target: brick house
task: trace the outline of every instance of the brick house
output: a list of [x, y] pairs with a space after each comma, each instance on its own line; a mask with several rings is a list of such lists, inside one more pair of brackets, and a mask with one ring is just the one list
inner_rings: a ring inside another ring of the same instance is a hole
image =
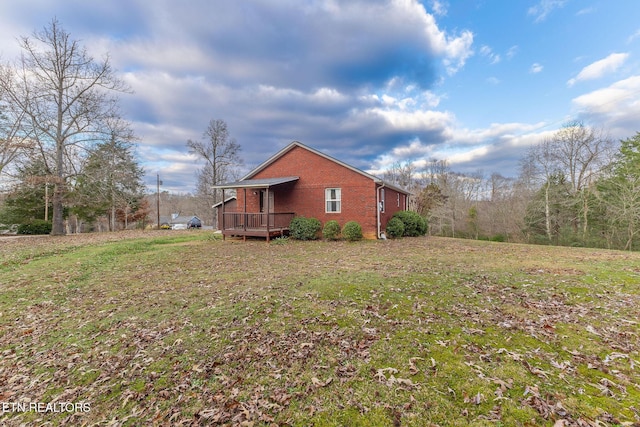
[[295, 216], [313, 217], [319, 219], [323, 225], [330, 220], [336, 220], [342, 228], [347, 221], [356, 221], [361, 225], [365, 238], [376, 238], [383, 232], [388, 221], [395, 212], [408, 209], [409, 203], [409, 193], [378, 178], [298, 142], [294, 141], [257, 167], [239, 181], [216, 186], [223, 191], [223, 201], [225, 190], [233, 189], [236, 193], [235, 206], [219, 203], [218, 210], [219, 226], [224, 236], [263, 236], [269, 239], [287, 232], [291, 219]]

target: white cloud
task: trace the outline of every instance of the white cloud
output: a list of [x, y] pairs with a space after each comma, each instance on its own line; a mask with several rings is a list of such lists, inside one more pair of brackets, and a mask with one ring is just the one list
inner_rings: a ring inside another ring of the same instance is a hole
[[413, 21], [417, 19], [423, 29], [423, 37], [430, 47], [434, 52], [446, 56], [443, 60], [447, 71], [450, 75], [454, 74], [465, 65], [466, 60], [473, 54], [472, 48], [473, 38], [473, 33], [466, 29], [456, 36], [449, 35], [439, 29], [433, 15], [426, 13], [424, 6], [414, 0], [393, 0], [393, 4], [405, 9], [406, 14], [405, 20]]
[[588, 7], [583, 9], [582, 9], [577, 12], [576, 15], [580, 16], [581, 15], [585, 15], [590, 14], [595, 12], [597, 10], [593, 7]]
[[448, 3], [438, 0], [433, 0], [431, 4], [431, 8], [433, 12], [436, 16], [446, 16], [448, 7]]
[[421, 168], [432, 159], [447, 160], [453, 171], [469, 173], [477, 172], [479, 164], [492, 165], [490, 171], [498, 170], [506, 176], [515, 176], [517, 172], [516, 167], [517, 159], [522, 157], [526, 149], [551, 134], [553, 130], [542, 130], [548, 127], [545, 123], [528, 124], [520, 123], [506, 123], [502, 124], [494, 123], [490, 127], [482, 129], [455, 129], [451, 123], [443, 134], [446, 138], [436, 143], [417, 138], [412, 139], [405, 144], [398, 146], [376, 159], [374, 169], [371, 173], [382, 174], [387, 169], [399, 161], [411, 160], [414, 166]]
[[502, 60], [501, 59], [500, 55], [495, 53], [489, 46], [485, 45], [482, 45], [480, 49], [480, 54], [485, 57], [486, 57], [490, 60], [491, 64], [495, 64], [500, 62]]
[[519, 48], [517, 45], [513, 45], [515, 46], [510, 47], [507, 52], [506, 55], [508, 59], [512, 59], [518, 52]]
[[638, 130], [638, 117], [640, 117], [640, 100], [637, 96], [640, 92], [640, 75], [637, 75], [618, 81], [611, 85], [580, 96], [573, 99], [573, 104], [576, 110], [574, 117], [596, 126], [602, 126], [613, 139], [621, 139], [633, 136]]
[[541, 72], [542, 71], [544, 67], [540, 64], [538, 63], [533, 63], [530, 69], [530, 73], [536, 74]]
[[627, 53], [613, 53], [607, 57], [591, 64], [583, 68], [575, 78], [570, 79], [567, 83], [570, 87], [576, 83], [582, 81], [596, 79], [601, 77], [608, 73], [615, 72], [626, 60], [630, 55]]
[[430, 108], [434, 108], [438, 106], [440, 102], [443, 97], [436, 94], [430, 91], [426, 91], [422, 93], [423, 105]]
[[617, 82], [605, 88], [596, 90], [592, 92], [579, 96], [573, 99], [573, 104], [581, 110], [590, 112], [612, 114], [626, 110], [631, 106], [638, 106], [640, 103], [638, 100], [638, 93], [640, 93], [640, 74]]
[[640, 29], [637, 30], [637, 31], [628, 38], [627, 43], [632, 43], [635, 39], [640, 38]]
[[395, 109], [389, 109], [375, 108], [367, 111], [366, 114], [372, 114], [380, 117], [394, 129], [397, 131], [431, 131], [435, 129], [441, 129], [452, 121], [450, 113], [430, 110], [424, 111], [414, 111], [408, 112]]
[[518, 135], [534, 132], [545, 125], [542, 123], [531, 124], [521, 123], [492, 123], [489, 127], [482, 129], [456, 129], [453, 133], [452, 140], [464, 145], [472, 145], [479, 144], [486, 141], [497, 140], [508, 138], [513, 138]]
[[465, 65], [467, 59], [474, 54], [471, 48], [473, 41], [473, 33], [469, 31], [463, 31], [463, 33], [458, 37], [449, 41], [446, 46], [446, 57], [443, 61], [450, 76], [454, 74]]
[[550, 13], [559, 8], [563, 7], [567, 0], [541, 0], [537, 5], [533, 6], [528, 9], [528, 14], [535, 16], [534, 22], [538, 23], [544, 21]]

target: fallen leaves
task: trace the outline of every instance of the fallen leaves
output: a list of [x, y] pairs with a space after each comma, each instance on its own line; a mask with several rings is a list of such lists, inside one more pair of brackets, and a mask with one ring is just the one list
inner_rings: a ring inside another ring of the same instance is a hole
[[[17, 269], [35, 267], [45, 252], [70, 249], [44, 249], [24, 266], [6, 265], [17, 273], [9, 276], [21, 294], [0, 306], [0, 400], [39, 399], [88, 400], [95, 404], [82, 420], [61, 418], [46, 419], [50, 424], [161, 425], [302, 425], [354, 415], [364, 424], [379, 416], [389, 425], [419, 424], [427, 419], [446, 426], [448, 417], [464, 415], [468, 424], [514, 423], [514, 411], [524, 411], [537, 424], [565, 426], [627, 425], [640, 419], [631, 402], [640, 389], [637, 288], [582, 284], [595, 270], [583, 263], [571, 269], [549, 265], [516, 255], [539, 248], [477, 245], [474, 249], [454, 240], [429, 239], [422, 241], [385, 242], [392, 256], [382, 253], [374, 242], [358, 245], [266, 245], [262, 242], [233, 245], [192, 245], [187, 253], [176, 247], [159, 263], [153, 253], [140, 257], [126, 251], [110, 255], [114, 265], [94, 263], [97, 272], [88, 283], [74, 281], [83, 271], [61, 271], [66, 258], [56, 255], [50, 280], [37, 280], [37, 276]], [[0, 415], [0, 423], [11, 425], [30, 422], [27, 417]], [[588, 418], [593, 415], [592, 398], [603, 408], [598, 419]], [[118, 266], [129, 262], [141, 268], [130, 274]], [[520, 263], [531, 262], [541, 272], [529, 272]], [[506, 258], [515, 266], [496, 265]]]
[[313, 377], [312, 376], [311, 381], [314, 387], [318, 388], [323, 387], [325, 387], [332, 383], [333, 379], [332, 377], [327, 378], [326, 380], [322, 381], [315, 377]]
[[410, 389], [415, 388], [420, 386], [412, 381], [413, 380], [402, 378], [398, 378], [394, 376], [400, 372], [396, 369], [391, 367], [381, 368], [376, 370], [374, 377], [377, 381], [386, 385], [389, 387], [393, 387], [406, 389]]
[[523, 361], [524, 366], [527, 368], [530, 373], [539, 377], [547, 379], [549, 378], [549, 374], [543, 370], [541, 368], [530, 365], [527, 361]]
[[[409, 371], [412, 376], [413, 376], [417, 375], [420, 371], [415, 362], [424, 360], [424, 358], [420, 357], [413, 357], [409, 359]], [[435, 368], [436, 362], [435, 364], [435, 359], [431, 358], [432, 363], [432, 367]]]

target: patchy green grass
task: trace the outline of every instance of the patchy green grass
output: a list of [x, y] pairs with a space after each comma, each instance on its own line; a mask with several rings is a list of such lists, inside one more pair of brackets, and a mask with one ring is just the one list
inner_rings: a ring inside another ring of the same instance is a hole
[[16, 239], [0, 242], [0, 403], [85, 403], [88, 411], [38, 412], [0, 412], [1, 425], [201, 425], [224, 424], [231, 425], [402, 426], [531, 426], [535, 425], [590, 426], [640, 425], [640, 254], [428, 238], [360, 242], [220, 241], [205, 232], [173, 231]]

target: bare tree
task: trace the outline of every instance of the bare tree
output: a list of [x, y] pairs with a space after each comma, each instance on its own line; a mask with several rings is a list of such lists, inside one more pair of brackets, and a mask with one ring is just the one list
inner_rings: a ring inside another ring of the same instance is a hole
[[417, 205], [419, 210], [427, 217], [429, 224], [429, 230], [430, 234], [442, 235], [455, 232], [455, 207], [456, 201], [450, 199], [453, 193], [452, 188], [455, 182], [455, 174], [450, 169], [447, 161], [432, 159], [425, 167], [421, 174], [421, 181], [426, 184], [424, 188], [418, 195]]
[[[212, 120], [203, 134], [204, 140], [200, 141], [187, 140], [187, 145], [190, 154], [195, 154], [201, 159], [205, 161], [205, 165], [197, 174], [198, 185], [197, 190], [200, 195], [209, 200], [211, 206], [221, 201], [221, 191], [211, 188], [215, 185], [221, 184], [230, 179], [236, 178], [238, 168], [242, 165], [242, 160], [239, 156], [242, 147], [230, 136], [226, 122], [220, 119]], [[217, 224], [216, 210], [213, 210], [213, 224]]]
[[18, 124], [20, 119], [14, 120], [0, 110], [0, 178], [7, 167], [19, 156], [22, 151], [30, 146], [24, 138], [19, 137], [18, 132]]
[[[554, 147], [553, 155], [561, 170], [565, 175], [570, 186], [570, 194], [580, 202], [580, 206], [583, 238], [588, 234], [589, 197], [594, 189], [596, 180], [611, 160], [614, 150], [614, 142], [603, 132], [590, 127], [586, 127], [580, 122], [569, 122], [552, 137], [551, 143]], [[575, 225], [577, 230], [578, 220], [576, 220]]]
[[[126, 87], [115, 75], [107, 55], [97, 63], [78, 42], [72, 39], [55, 18], [49, 25], [39, 32], [34, 32], [33, 37], [20, 37], [20, 46], [23, 52], [16, 64], [3, 64], [0, 74], [0, 89], [4, 94], [4, 101], [12, 106], [13, 110], [23, 114], [19, 129], [20, 136], [29, 138], [37, 144], [37, 150], [45, 160], [50, 173], [55, 177], [53, 196], [53, 221], [52, 234], [65, 234], [63, 211], [67, 180], [77, 172], [73, 167], [73, 159], [83, 148], [97, 140], [96, 135], [102, 132], [102, 124], [108, 119], [119, 116], [114, 92], [128, 91]], [[53, 153], [53, 161], [49, 164], [48, 152]]]
[[587, 236], [589, 225], [589, 200], [595, 188], [595, 181], [601, 175], [603, 170], [611, 160], [614, 144], [603, 132], [585, 126], [579, 122], [569, 122], [551, 136], [545, 139], [539, 144], [531, 147], [522, 162], [522, 172], [539, 185], [544, 195], [544, 206], [545, 230], [548, 238], [551, 242], [553, 236], [551, 204], [555, 203], [552, 199], [553, 187], [560, 182], [565, 189], [566, 196], [561, 200], [555, 200], [556, 204], [562, 205], [567, 215], [572, 215], [571, 221], [574, 231], [578, 232], [581, 224], [583, 239]]
[[390, 168], [384, 172], [383, 179], [387, 182], [409, 191], [413, 190], [416, 185], [416, 166], [410, 161], [406, 161], [404, 162], [395, 162]]
[[503, 176], [497, 173], [493, 173], [487, 181], [487, 190], [486, 213], [483, 217], [484, 221], [481, 227], [485, 230], [492, 236], [500, 235], [510, 241], [522, 241], [522, 232], [524, 228], [524, 220], [527, 204], [531, 198], [533, 193], [523, 181]]
[[552, 241], [551, 206], [551, 192], [552, 176], [558, 172], [559, 166], [555, 155], [553, 151], [553, 145], [551, 139], [544, 139], [542, 142], [529, 148], [521, 163], [521, 178], [532, 184], [542, 188], [544, 195], [544, 204], [545, 232], [549, 241]]

